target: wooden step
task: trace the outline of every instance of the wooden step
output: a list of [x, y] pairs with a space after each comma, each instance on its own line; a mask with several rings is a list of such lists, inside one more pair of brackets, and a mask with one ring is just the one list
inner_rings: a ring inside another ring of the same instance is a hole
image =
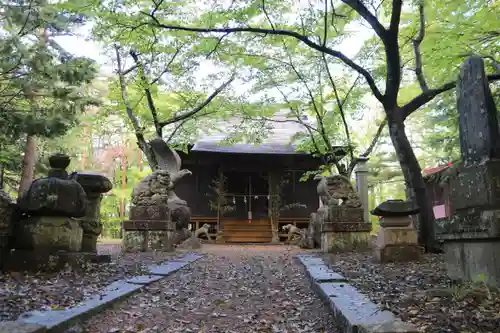
[[238, 236], [239, 237], [233, 236], [235, 237], [225, 237], [226, 242], [233, 243], [269, 243], [272, 241], [272, 237], [262, 237]]
[[251, 220], [251, 223], [248, 222], [248, 220], [240, 219], [222, 219], [221, 221], [221, 225], [266, 225], [270, 225], [271, 223], [269, 219], [259, 219]]
[[248, 224], [244, 225], [222, 225], [221, 229], [223, 230], [232, 231], [239, 231], [256, 230], [261, 231], [272, 230], [272, 229], [271, 225], [255, 225]]
[[262, 231], [254, 230], [234, 231], [233, 231], [223, 230], [224, 236], [229, 236], [236, 235], [241, 236], [239, 235], [247, 236], [245, 235], [252, 236], [260, 236], [267, 237], [271, 235], [272, 237], [272, 231], [270, 230], [266, 230]]

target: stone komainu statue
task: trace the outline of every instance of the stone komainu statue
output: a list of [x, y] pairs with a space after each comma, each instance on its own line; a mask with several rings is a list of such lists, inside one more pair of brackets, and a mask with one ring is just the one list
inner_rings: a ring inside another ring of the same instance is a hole
[[314, 179], [319, 180], [317, 187], [317, 191], [323, 206], [340, 206], [352, 208], [358, 208], [362, 206], [359, 196], [349, 179], [342, 175], [324, 176], [316, 175]]
[[171, 181], [169, 171], [160, 169], [153, 172], [142, 179], [135, 187], [132, 192], [131, 198], [132, 204], [139, 206], [150, 206], [160, 204], [168, 204], [168, 191]]

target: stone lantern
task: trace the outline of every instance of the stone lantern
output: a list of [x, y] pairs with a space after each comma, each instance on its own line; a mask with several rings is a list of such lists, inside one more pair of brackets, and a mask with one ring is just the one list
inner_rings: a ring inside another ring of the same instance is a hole
[[380, 217], [379, 223], [380, 225], [377, 235], [376, 241], [375, 254], [377, 261], [382, 262], [407, 261], [416, 260], [420, 259], [423, 251], [422, 247], [418, 245], [418, 237], [410, 216], [419, 213], [419, 208], [415, 206], [413, 202], [400, 200], [389, 200], [382, 203], [370, 212], [371, 214]]

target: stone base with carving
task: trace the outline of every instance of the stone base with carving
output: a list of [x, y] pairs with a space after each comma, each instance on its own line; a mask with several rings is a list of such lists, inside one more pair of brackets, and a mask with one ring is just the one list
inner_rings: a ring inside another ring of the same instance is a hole
[[51, 253], [40, 251], [13, 250], [5, 257], [5, 269], [11, 271], [25, 271], [36, 272], [40, 271], [47, 272], [53, 272], [58, 271], [68, 265], [75, 270], [80, 270], [84, 269], [87, 262], [96, 263], [108, 263], [112, 260], [110, 255], [99, 255], [95, 253], [79, 252], [61, 252]]
[[38, 217], [31, 217], [25, 218], [16, 223], [14, 227], [14, 233], [15, 241], [14, 248], [22, 250], [35, 251], [42, 251], [55, 252], [59, 251], [74, 252], [79, 252], [82, 248], [83, 230], [80, 225], [79, 221], [73, 218], [63, 217], [57, 217], [42, 216]]
[[321, 225], [321, 249], [325, 252], [363, 251], [370, 248], [370, 240], [371, 224], [364, 222], [363, 216], [364, 212], [363, 208], [354, 208], [338, 206], [330, 206], [328, 212], [326, 219]]
[[125, 221], [124, 224], [124, 239], [123, 237], [122, 247], [125, 252], [145, 252], [151, 250], [169, 252], [174, 251], [174, 244], [176, 244], [177, 238], [177, 234], [175, 230], [175, 224], [171, 221], [156, 221]]
[[364, 251], [370, 248], [370, 232], [322, 232], [321, 237], [321, 250], [324, 252], [339, 252], [360, 251]]

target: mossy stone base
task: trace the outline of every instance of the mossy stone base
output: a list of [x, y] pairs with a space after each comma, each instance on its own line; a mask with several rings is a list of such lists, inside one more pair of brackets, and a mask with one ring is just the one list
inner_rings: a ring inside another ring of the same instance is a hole
[[364, 251], [370, 249], [370, 232], [327, 232], [323, 231], [321, 235], [321, 247], [322, 251], [327, 252], [339, 252], [360, 251]]

